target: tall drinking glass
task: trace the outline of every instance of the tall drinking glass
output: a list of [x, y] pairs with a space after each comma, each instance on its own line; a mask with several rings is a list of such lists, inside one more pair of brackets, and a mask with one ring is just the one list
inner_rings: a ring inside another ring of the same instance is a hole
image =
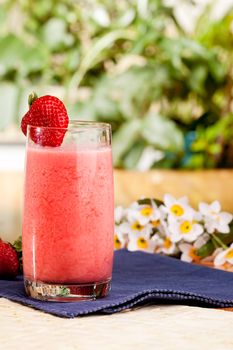
[[[67, 301], [88, 300], [106, 296], [110, 290], [113, 256], [114, 206], [112, 161], [111, 144], [111, 128], [109, 124], [89, 122], [70, 122], [67, 129], [28, 126], [27, 136], [23, 225], [23, 259], [24, 281], [27, 294], [35, 299], [54, 301]], [[58, 147], [42, 146], [42, 140], [50, 139], [54, 140], [64, 134], [63, 144]]]

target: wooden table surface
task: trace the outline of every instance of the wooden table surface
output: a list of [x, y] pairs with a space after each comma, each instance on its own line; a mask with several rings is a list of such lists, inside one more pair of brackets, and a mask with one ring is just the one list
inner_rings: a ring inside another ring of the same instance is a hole
[[49, 315], [17, 304], [4, 299], [0, 299], [0, 350], [46, 349], [67, 350], [104, 350], [127, 349], [142, 350], [154, 349], [165, 350], [228, 350], [233, 349], [233, 313], [211, 309], [175, 305], [165, 306], [148, 306], [137, 310], [124, 312], [112, 315], [79, 317], [74, 319], [64, 319]]
[[[81, 350], [92, 349], [99, 350], [110, 349], [158, 349], [162, 350], [171, 349], [191, 350], [195, 349], [210, 350], [224, 350], [233, 349], [233, 313], [222, 310], [183, 306], [149, 306], [131, 311], [105, 316], [95, 316], [81, 317], [74, 319], [63, 319], [43, 313], [7, 300], [0, 297], [0, 350], [23, 349], [54, 349], [58, 350], [75, 349]], [[0, 173], [0, 237], [11, 241], [19, 235], [21, 230], [21, 218], [23, 179], [22, 173]]]

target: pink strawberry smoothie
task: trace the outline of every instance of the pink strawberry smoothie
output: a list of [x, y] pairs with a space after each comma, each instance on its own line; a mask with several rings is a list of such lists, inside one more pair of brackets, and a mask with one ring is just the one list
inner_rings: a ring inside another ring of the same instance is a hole
[[110, 147], [88, 148], [77, 149], [64, 146], [54, 148], [29, 145], [27, 151], [24, 207], [23, 228], [23, 262], [25, 278], [30, 280], [54, 283], [85, 283], [107, 281], [111, 276], [112, 270], [113, 248], [114, 215], [113, 198], [112, 156]]

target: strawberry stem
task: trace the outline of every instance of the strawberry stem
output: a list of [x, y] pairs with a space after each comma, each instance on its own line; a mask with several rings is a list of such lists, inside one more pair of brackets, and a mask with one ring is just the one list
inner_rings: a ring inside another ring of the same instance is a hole
[[23, 272], [22, 259], [22, 239], [21, 235], [16, 241], [14, 241], [13, 245], [12, 243], [13, 248], [16, 250], [18, 257], [20, 266], [19, 264], [19, 272], [21, 273]]
[[29, 95], [28, 100], [28, 104], [30, 108], [33, 103], [38, 97], [38, 95], [34, 92], [33, 92]]

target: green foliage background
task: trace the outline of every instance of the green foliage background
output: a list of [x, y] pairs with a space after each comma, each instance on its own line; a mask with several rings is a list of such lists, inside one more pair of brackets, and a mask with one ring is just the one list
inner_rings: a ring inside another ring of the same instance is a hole
[[108, 0], [71, 1], [67, 0], [42, 0], [38, 1], [20, 0], [2, 0], [0, 10], [0, 130], [6, 128], [13, 119], [18, 123], [26, 109], [26, 96], [34, 88], [40, 93], [50, 91], [61, 95], [67, 104], [72, 119], [87, 119], [111, 122], [113, 129], [114, 166], [126, 168], [137, 168], [140, 161], [149, 157], [148, 168], [200, 168], [233, 167], [233, 65], [233, 11], [229, 11], [220, 21], [211, 21], [209, 7], [198, 20], [194, 33], [190, 34], [185, 33], [177, 21], [172, 8], [167, 6], [160, 0], [141, 1], [131, 0], [119, 0], [115, 2]]

